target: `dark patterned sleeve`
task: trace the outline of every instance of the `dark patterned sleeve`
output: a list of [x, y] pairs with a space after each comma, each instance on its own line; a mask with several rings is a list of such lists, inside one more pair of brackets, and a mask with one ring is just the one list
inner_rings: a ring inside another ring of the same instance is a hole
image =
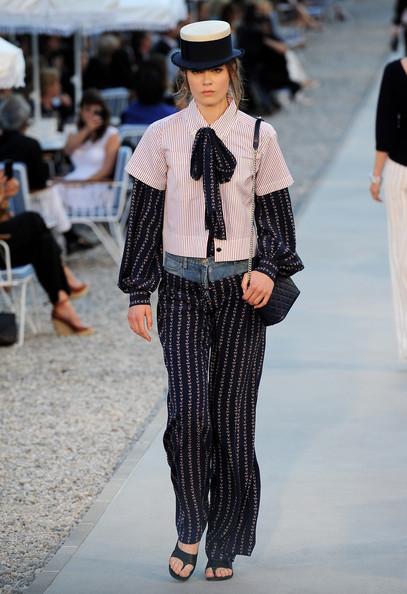
[[285, 277], [290, 276], [303, 269], [304, 265], [296, 251], [295, 224], [288, 187], [256, 198], [255, 207], [255, 220], [257, 231], [257, 253], [259, 261], [253, 269], [264, 273], [274, 280], [278, 273]]
[[118, 286], [123, 292], [131, 294], [129, 306], [140, 304], [150, 304], [150, 296], [156, 289], [162, 276], [163, 264], [162, 230], [164, 207], [165, 191], [156, 189], [134, 178], [126, 239], [119, 273]]

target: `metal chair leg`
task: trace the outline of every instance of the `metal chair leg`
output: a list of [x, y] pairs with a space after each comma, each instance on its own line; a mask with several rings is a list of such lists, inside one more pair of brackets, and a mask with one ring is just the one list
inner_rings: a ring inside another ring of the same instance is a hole
[[22, 346], [24, 342], [25, 321], [26, 307], [26, 297], [27, 283], [23, 282], [21, 286], [20, 307], [19, 325], [18, 336], [18, 346]]

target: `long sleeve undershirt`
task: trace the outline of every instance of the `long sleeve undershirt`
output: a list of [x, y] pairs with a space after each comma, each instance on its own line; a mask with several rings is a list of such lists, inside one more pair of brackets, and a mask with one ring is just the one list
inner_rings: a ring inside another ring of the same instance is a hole
[[[124, 251], [118, 279], [118, 287], [124, 292], [130, 295], [130, 306], [138, 304], [150, 304], [150, 296], [156, 289], [162, 277], [163, 261], [162, 229], [164, 209], [165, 191], [156, 189], [135, 178], [133, 185], [128, 227]], [[256, 198], [255, 213], [255, 221], [257, 232], [257, 263], [252, 269], [265, 273], [274, 280], [278, 273], [284, 276], [290, 276], [305, 268], [296, 251], [295, 226], [288, 188], [280, 190]], [[213, 240], [209, 236], [207, 256], [213, 255]]]

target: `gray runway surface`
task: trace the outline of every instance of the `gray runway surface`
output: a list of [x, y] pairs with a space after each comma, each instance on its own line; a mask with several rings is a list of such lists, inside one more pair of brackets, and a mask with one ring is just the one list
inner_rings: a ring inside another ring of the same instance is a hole
[[80, 546], [70, 545], [76, 552], [59, 572], [69, 551], [63, 547], [50, 565], [26, 593], [31, 594], [42, 592], [47, 581], [55, 577], [46, 594], [155, 594], [180, 591], [196, 594], [210, 591], [291, 594], [405, 594], [407, 587], [406, 553], [407, 537], [407, 480], [405, 472], [407, 449], [407, 365], [397, 361], [388, 264], [385, 207], [373, 202], [368, 195], [367, 173], [371, 169], [373, 120], [377, 89], [375, 88], [356, 118], [339, 153], [319, 183], [297, 221], [297, 241], [306, 269], [295, 277], [303, 293], [284, 324], [268, 329], [266, 358], [258, 407], [256, 447], [262, 478], [261, 503], [256, 546], [251, 557], [236, 557], [234, 578], [216, 586], [203, 580], [205, 557], [202, 550], [194, 576], [182, 586], [168, 575], [167, 562], [176, 538], [174, 523], [174, 499], [161, 441], [166, 413], [162, 408], [144, 441], [151, 444], [142, 455], [140, 444], [108, 486], [112, 501]]
[[[82, 280], [90, 282], [91, 291], [75, 304], [83, 319], [96, 327], [95, 335], [80, 339], [73, 337], [61, 339], [54, 335], [50, 321], [50, 306], [42, 291], [40, 300], [39, 315], [42, 327], [39, 336], [27, 332], [25, 347], [18, 351], [13, 347], [1, 350], [0, 406], [2, 411], [2, 428], [0, 436], [2, 498], [0, 508], [0, 591], [9, 594], [22, 592], [60, 547], [70, 541], [70, 532], [84, 517], [91, 504], [100, 499], [102, 490], [133, 444], [139, 441], [145, 429], [163, 402], [166, 374], [154, 318], [153, 341], [149, 344], [129, 332], [126, 318], [128, 298], [116, 288], [117, 268], [99, 245], [95, 250], [73, 255], [69, 263]], [[293, 104], [271, 118], [295, 181], [291, 195], [296, 207], [300, 207], [310, 198], [310, 190], [336, 152], [357, 108], [382, 65], [387, 46], [388, 24], [392, 7], [382, 0], [345, 0], [352, 13], [351, 21], [327, 23], [322, 33], [309, 32], [307, 47], [298, 53], [310, 77], [318, 79], [321, 86], [308, 92], [312, 105]], [[156, 292], [152, 297], [153, 313], [156, 306]]]

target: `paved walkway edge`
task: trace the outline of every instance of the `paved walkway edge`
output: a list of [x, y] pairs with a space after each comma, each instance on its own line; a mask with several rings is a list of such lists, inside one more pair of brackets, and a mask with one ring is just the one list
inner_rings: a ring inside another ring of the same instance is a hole
[[49, 587], [64, 567], [71, 559], [83, 542], [92, 531], [108, 507], [123, 488], [137, 465], [154, 441], [166, 420], [167, 412], [166, 397], [167, 387], [162, 394], [164, 399], [152, 419], [146, 426], [141, 436], [130, 448], [122, 463], [118, 466], [109, 480], [78, 524], [74, 527], [68, 537], [51, 559], [41, 570], [35, 579], [24, 592], [28, 594], [43, 594]]

